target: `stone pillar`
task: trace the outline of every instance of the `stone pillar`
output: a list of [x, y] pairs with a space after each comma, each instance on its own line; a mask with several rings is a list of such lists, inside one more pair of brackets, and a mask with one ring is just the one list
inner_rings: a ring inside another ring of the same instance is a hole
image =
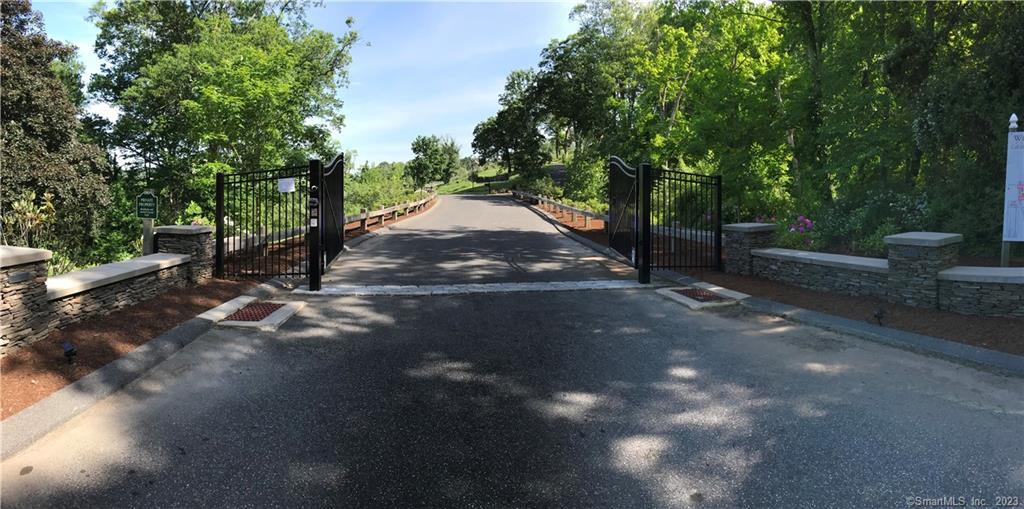
[[909, 232], [900, 234], [885, 236], [884, 241], [887, 246], [889, 270], [888, 281], [888, 296], [890, 301], [917, 307], [938, 308], [938, 273], [957, 264], [960, 245], [964, 239], [961, 234], [930, 232]]
[[213, 230], [210, 226], [194, 225], [174, 225], [154, 228], [157, 239], [157, 252], [164, 253], [186, 254], [191, 256], [189, 282], [195, 285], [213, 277], [215, 260], [215, 241], [212, 234]]
[[725, 272], [746, 275], [753, 275], [753, 268], [751, 250], [769, 248], [774, 244], [777, 225], [770, 223], [735, 223], [722, 226], [723, 234], [723, 246], [726, 258], [724, 264]]
[[48, 262], [53, 254], [48, 250], [9, 246], [0, 246], [0, 351], [5, 351], [11, 346], [28, 344], [44, 338], [52, 330], [50, 305], [47, 295], [47, 278]]

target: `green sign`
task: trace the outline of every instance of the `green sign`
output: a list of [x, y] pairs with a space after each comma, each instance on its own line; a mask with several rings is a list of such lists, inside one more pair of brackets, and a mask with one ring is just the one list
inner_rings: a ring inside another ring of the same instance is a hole
[[149, 219], [156, 219], [157, 217], [158, 197], [151, 191], [146, 190], [136, 198], [136, 214], [138, 218]]

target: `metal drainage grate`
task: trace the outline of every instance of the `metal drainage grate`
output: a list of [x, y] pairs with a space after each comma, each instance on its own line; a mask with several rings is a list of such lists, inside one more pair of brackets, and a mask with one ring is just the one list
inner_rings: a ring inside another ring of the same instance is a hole
[[679, 294], [698, 301], [701, 302], [715, 302], [727, 300], [727, 299], [707, 290], [696, 288], [685, 288], [683, 289], [673, 289], [672, 291]]
[[236, 321], [257, 322], [265, 318], [277, 310], [284, 306], [284, 304], [274, 303], [251, 303], [225, 318], [226, 321]]

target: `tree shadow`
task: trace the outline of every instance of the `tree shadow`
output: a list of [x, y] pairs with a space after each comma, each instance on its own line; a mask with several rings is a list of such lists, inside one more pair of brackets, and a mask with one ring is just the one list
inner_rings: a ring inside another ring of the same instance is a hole
[[[809, 328], [780, 323], [755, 324], [728, 316], [686, 313], [646, 291], [614, 291], [592, 300], [583, 292], [507, 295], [315, 299], [275, 335], [216, 329], [126, 389], [4, 465], [4, 496], [9, 507], [138, 505], [153, 506], [551, 506], [616, 507], [863, 506], [866, 501], [892, 500], [902, 487], [957, 488], [979, 479], [962, 455], [992, 453], [994, 461], [1012, 457], [1013, 451], [992, 451], [1022, 429], [1018, 423], [1002, 431], [974, 426], [995, 439], [944, 452], [929, 442], [946, 428], [921, 431], [913, 419], [880, 416], [869, 409], [907, 403], [864, 399], [865, 392], [881, 391], [887, 381], [870, 381], [888, 367], [859, 363], [863, 352], [852, 342], [824, 333], [819, 343], [807, 339]], [[919, 457], [928, 462], [920, 478], [895, 475], [895, 466]], [[748, 362], [773, 350], [785, 361], [761, 366]], [[976, 410], [947, 418], [957, 427], [978, 416]], [[919, 418], [941, 406], [907, 406]], [[981, 486], [1013, 487], [1003, 478]], [[1023, 469], [1018, 457], [1000, 468]], [[17, 475], [27, 465], [35, 468], [28, 476]]]

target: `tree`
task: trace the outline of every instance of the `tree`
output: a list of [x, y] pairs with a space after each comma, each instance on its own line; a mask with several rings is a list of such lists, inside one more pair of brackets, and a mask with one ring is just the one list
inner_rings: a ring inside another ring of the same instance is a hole
[[[35, 244], [60, 251], [62, 256], [82, 257], [89, 247], [90, 239], [96, 232], [101, 210], [111, 199], [103, 176], [107, 163], [103, 151], [80, 139], [79, 98], [70, 96], [66, 84], [78, 80], [66, 64], [74, 61], [74, 48], [47, 38], [41, 17], [26, 0], [6, 0], [0, 4], [0, 36], [4, 40], [0, 52], [0, 117], [2, 121], [1, 137], [4, 179], [0, 194], [0, 210], [5, 211], [4, 224], [21, 221], [8, 215], [41, 207], [53, 211], [52, 219], [32, 224], [50, 224], [53, 232], [37, 231]], [[3, 237], [4, 243], [17, 241], [5, 229]], [[36, 197], [52, 196], [39, 205], [34, 204]]]
[[351, 60], [349, 50], [358, 37], [351, 31], [337, 38], [325, 32], [311, 29], [304, 21], [304, 3], [125, 1], [93, 13], [101, 32], [97, 38], [97, 53], [108, 61], [90, 85], [94, 92], [120, 108], [122, 112], [112, 130], [112, 143], [123, 154], [128, 172], [162, 193], [164, 221], [180, 221], [185, 209], [194, 202], [208, 215], [212, 214], [213, 180], [217, 171], [242, 171], [296, 163], [311, 155], [327, 160], [334, 158], [329, 129], [342, 127], [341, 101], [337, 97], [337, 88], [347, 85], [347, 67]]
[[435, 135], [427, 136], [420, 135], [412, 143], [412, 150], [415, 156], [405, 167], [405, 173], [412, 181], [415, 187], [420, 188], [431, 182], [449, 182], [460, 166], [459, 148], [455, 141], [449, 137], [441, 138]]
[[514, 71], [507, 79], [504, 92], [499, 100], [501, 108], [496, 115], [478, 124], [474, 130], [473, 148], [482, 163], [493, 161], [501, 162], [509, 173], [515, 171], [520, 173], [539, 172], [547, 159], [544, 149], [544, 137], [540, 130], [540, 114], [535, 101], [535, 74], [531, 71]]

